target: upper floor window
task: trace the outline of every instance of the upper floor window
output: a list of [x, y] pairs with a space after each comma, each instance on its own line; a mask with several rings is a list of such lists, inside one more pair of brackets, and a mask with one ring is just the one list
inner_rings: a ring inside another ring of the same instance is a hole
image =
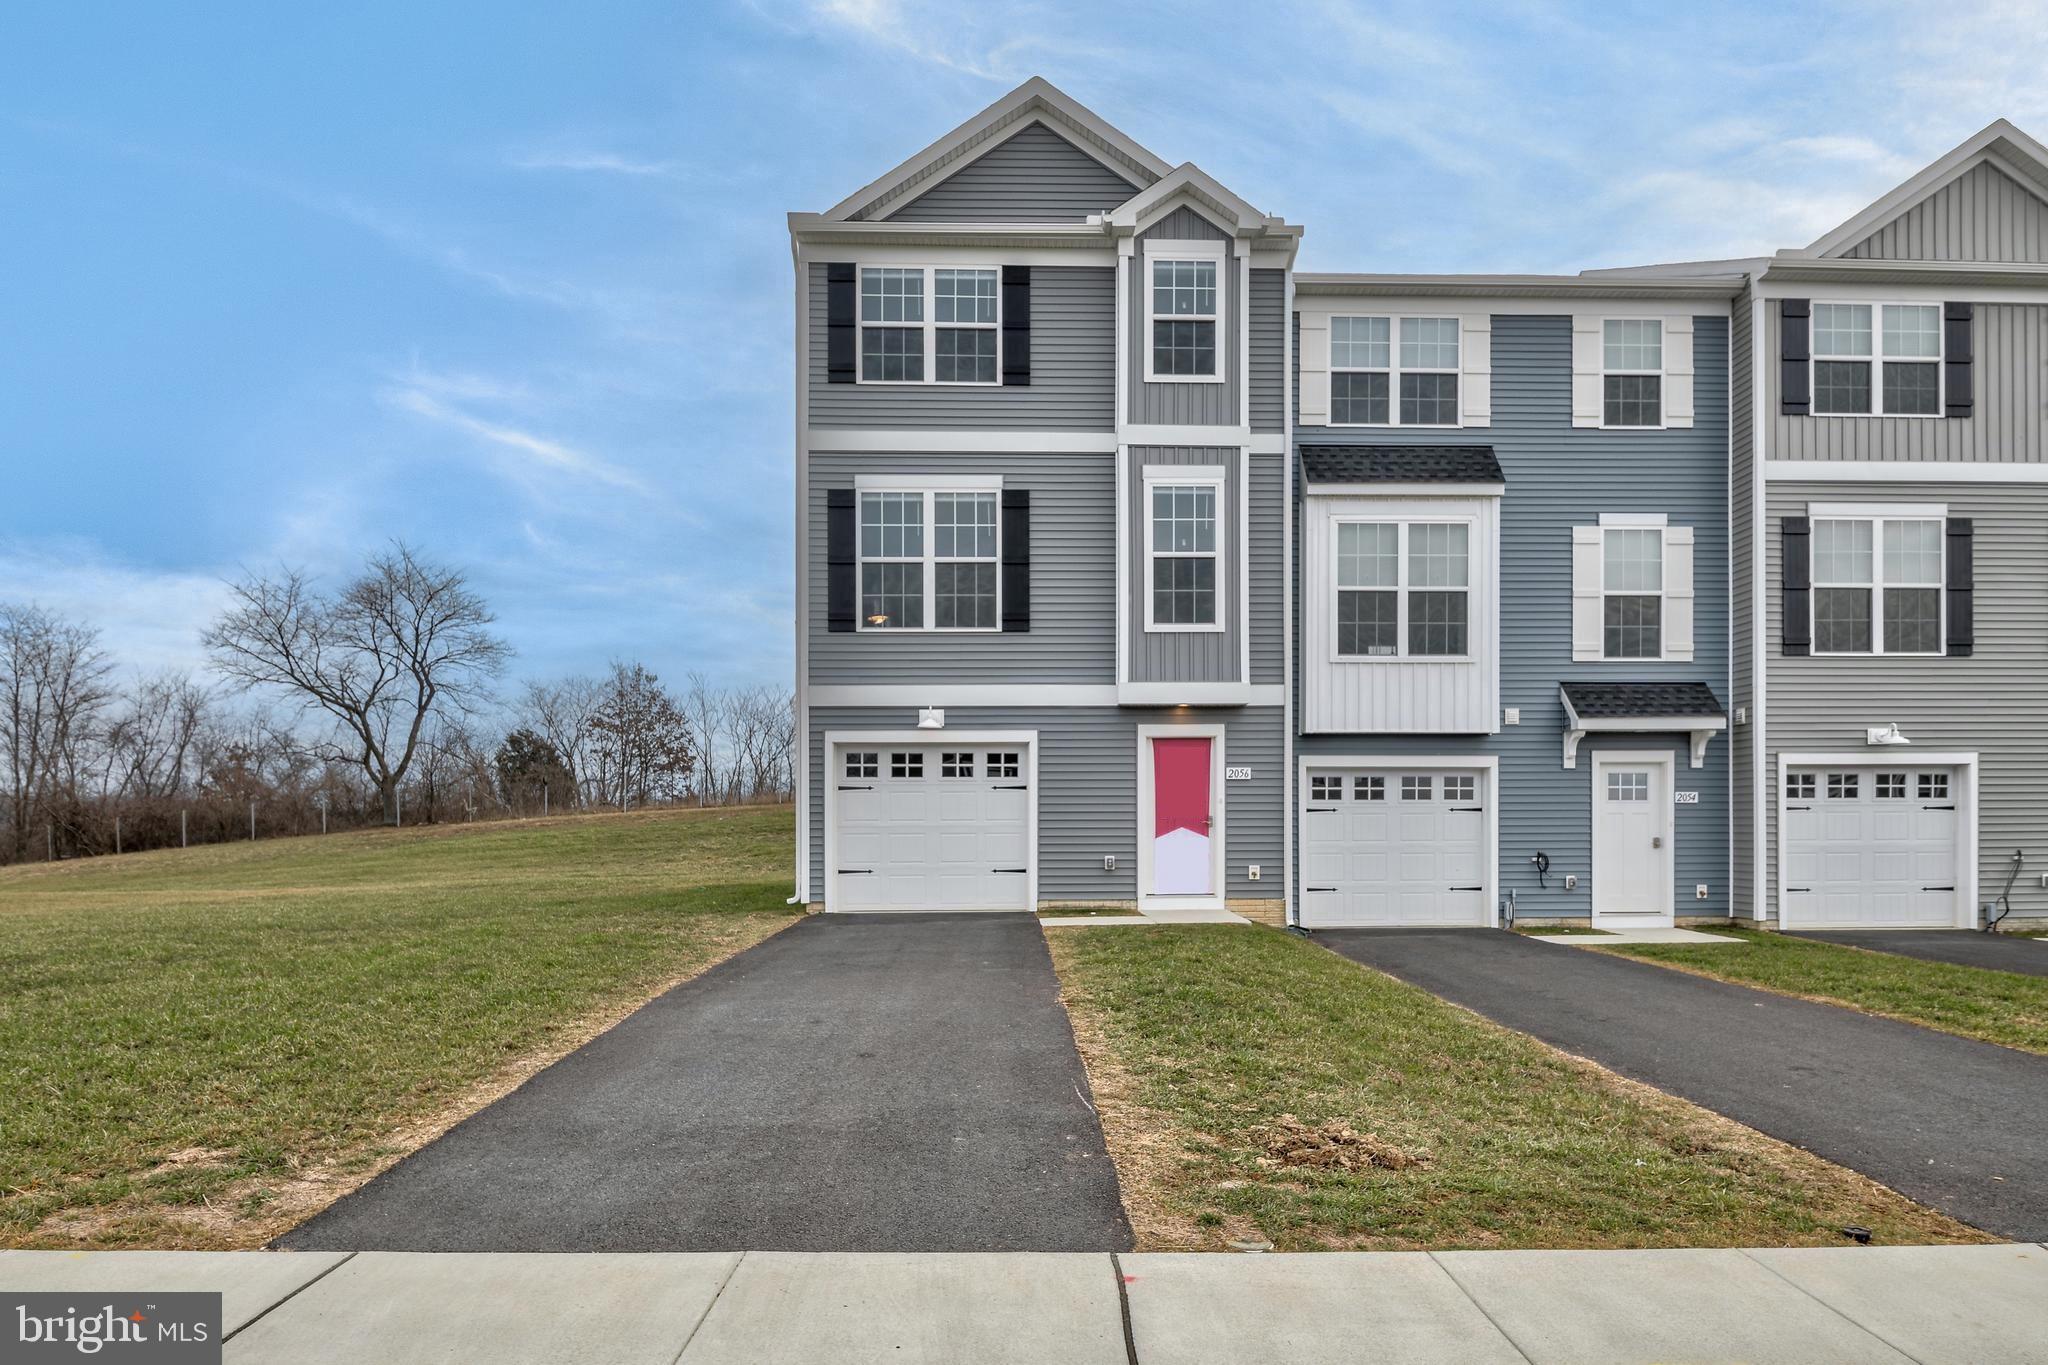
[[1604, 319], [1602, 371], [1603, 407], [1602, 426], [1629, 428], [1654, 428], [1663, 425], [1663, 325], [1661, 319]]
[[1869, 517], [1816, 517], [1812, 522], [1812, 649], [1814, 654], [1943, 654], [1944, 521], [1937, 519], [1892, 519]]
[[860, 276], [860, 381], [866, 383], [996, 384], [998, 380], [999, 271], [992, 268], [863, 267]]
[[1220, 521], [1221, 479], [1185, 480], [1163, 473], [1159, 480], [1147, 479], [1146, 557], [1148, 569], [1147, 630], [1207, 631], [1223, 629], [1220, 611], [1221, 545]]
[[1470, 554], [1470, 526], [1461, 522], [1342, 521], [1336, 524], [1336, 653], [1340, 658], [1463, 657], [1468, 653]]
[[1664, 528], [1648, 528], [1605, 528], [1602, 533], [1603, 657], [1613, 659], [1653, 659], [1662, 658]]
[[1330, 318], [1331, 422], [1336, 425], [1458, 426], [1460, 322], [1458, 318], [1362, 316]]
[[1938, 416], [1941, 412], [1943, 337], [1940, 305], [1933, 304], [1815, 303], [1812, 307], [1812, 412], [1824, 415]]
[[998, 630], [997, 492], [991, 491], [862, 491], [860, 497], [859, 628], [867, 630]]
[[1150, 339], [1145, 378], [1155, 382], [1221, 382], [1222, 376], [1219, 346], [1224, 334], [1224, 294], [1220, 280], [1225, 261], [1220, 243], [1153, 242], [1148, 249], [1147, 330]]

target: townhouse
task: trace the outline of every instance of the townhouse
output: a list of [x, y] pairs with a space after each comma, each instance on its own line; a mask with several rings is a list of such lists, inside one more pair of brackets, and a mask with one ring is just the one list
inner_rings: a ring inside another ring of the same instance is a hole
[[1041, 80], [1033, 80], [825, 212], [791, 214], [796, 341], [800, 897], [827, 910], [1008, 908], [1111, 903], [1191, 917], [1234, 911], [1304, 924], [1497, 925], [1511, 919], [1638, 927], [1734, 917], [1800, 926], [1972, 924], [2023, 859], [2007, 905], [2019, 916], [2048, 912], [2030, 807], [2048, 729], [2048, 520], [2042, 365], [2048, 358], [2048, 159], [2018, 130], [1997, 124], [1814, 246], [1762, 258], [1523, 277], [1295, 273], [1302, 228], [1262, 212], [1190, 163], [1171, 165]]

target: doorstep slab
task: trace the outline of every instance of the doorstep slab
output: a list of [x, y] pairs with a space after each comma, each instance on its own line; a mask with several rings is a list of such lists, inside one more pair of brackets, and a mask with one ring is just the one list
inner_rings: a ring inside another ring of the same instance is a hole
[[1432, 1255], [1533, 1365], [1597, 1365], [1601, 1362], [1768, 1361], [1773, 1365], [1910, 1364], [1909, 1358], [1737, 1250], [1674, 1249], [1630, 1251], [1439, 1252]]
[[346, 1252], [59, 1251], [0, 1251], [0, 1290], [19, 1292], [55, 1291], [98, 1294], [128, 1292], [218, 1292], [222, 1294], [222, 1333], [231, 1334], [349, 1258]]
[[1110, 1255], [1089, 1253], [749, 1253], [682, 1355], [679, 1365], [874, 1365], [953, 1365], [968, 1360], [980, 1365], [1127, 1365], [1120, 1306]]
[[2034, 1244], [1940, 1247], [1790, 1248], [1751, 1250], [1747, 1255], [1924, 1365], [1975, 1365], [1979, 1362], [2048, 1362], [2048, 1252]]
[[1524, 1358], [1428, 1253], [1322, 1253], [1239, 1255], [1136, 1254], [1122, 1256], [1136, 1358], [1143, 1365], [1233, 1365], [1262, 1360], [1285, 1361], [1292, 1365], [1348, 1365], [1365, 1357], [1427, 1365], [1518, 1365]]
[[508, 1365], [672, 1365], [741, 1258], [739, 1253], [362, 1253], [227, 1341], [228, 1365], [261, 1365], [288, 1360], [295, 1365], [347, 1365], [482, 1361]]

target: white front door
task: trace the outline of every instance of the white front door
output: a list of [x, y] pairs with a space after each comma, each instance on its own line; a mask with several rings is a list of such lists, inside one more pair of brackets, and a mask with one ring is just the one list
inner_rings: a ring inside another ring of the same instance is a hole
[[1959, 923], [1958, 900], [1960, 774], [1951, 768], [1843, 766], [1789, 769], [1783, 795], [1784, 882], [1782, 900], [1785, 924], [1795, 928], [1948, 928]]
[[1610, 928], [1670, 926], [1674, 922], [1672, 845], [1674, 828], [1670, 754], [1597, 754], [1593, 768], [1593, 865], [1592, 908], [1595, 923]]

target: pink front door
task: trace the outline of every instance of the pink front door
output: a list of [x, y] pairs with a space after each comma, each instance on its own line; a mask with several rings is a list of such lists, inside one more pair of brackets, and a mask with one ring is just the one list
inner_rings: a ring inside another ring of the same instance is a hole
[[1153, 739], [1155, 824], [1151, 892], [1158, 895], [1210, 895], [1214, 889], [1212, 870], [1212, 738]]

